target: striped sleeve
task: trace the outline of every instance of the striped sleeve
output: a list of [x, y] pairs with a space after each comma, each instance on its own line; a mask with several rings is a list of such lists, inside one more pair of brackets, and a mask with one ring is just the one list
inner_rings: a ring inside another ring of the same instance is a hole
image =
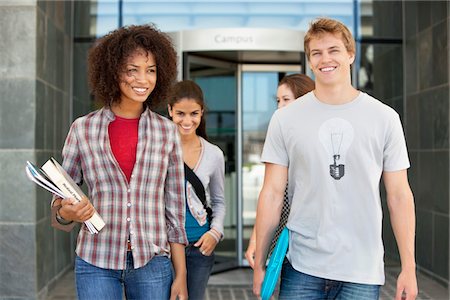
[[164, 194], [166, 207], [165, 210], [167, 225], [168, 242], [170, 242], [188, 245], [185, 229], [185, 217], [186, 205], [184, 189], [184, 174], [181, 143], [178, 133], [177, 128], [174, 126], [167, 130], [173, 130], [170, 134], [173, 141], [173, 146], [170, 152], [166, 179], [165, 184], [165, 192]]

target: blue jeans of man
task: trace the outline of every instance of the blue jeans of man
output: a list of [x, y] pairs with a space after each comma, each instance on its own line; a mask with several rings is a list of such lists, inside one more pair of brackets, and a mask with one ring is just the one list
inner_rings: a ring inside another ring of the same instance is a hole
[[88, 263], [77, 256], [75, 260], [75, 276], [78, 299], [83, 300], [102, 300], [104, 299], [119, 300], [123, 299], [124, 291], [126, 299], [150, 299], [161, 300], [170, 298], [170, 293], [173, 276], [172, 265], [170, 259], [165, 256], [155, 256], [143, 267], [134, 270], [132, 253], [130, 250], [127, 254], [127, 265], [125, 270], [113, 270], [100, 268]]
[[204, 299], [205, 292], [212, 268], [214, 264], [214, 257], [215, 259], [214, 251], [210, 256], [206, 256], [202, 254], [198, 247], [194, 247], [192, 243], [185, 248], [186, 260], [187, 274], [187, 278], [188, 294], [189, 300], [200, 300]]
[[279, 300], [322, 300], [326, 299], [347, 300], [375, 300], [379, 298], [379, 292], [380, 286], [378, 285], [362, 284], [325, 279], [305, 274], [294, 269], [287, 259], [285, 259], [282, 269]]

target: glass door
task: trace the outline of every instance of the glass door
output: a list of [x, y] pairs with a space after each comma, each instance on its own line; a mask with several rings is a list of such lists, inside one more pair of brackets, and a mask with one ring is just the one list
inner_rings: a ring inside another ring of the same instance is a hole
[[[285, 75], [301, 72], [301, 65], [242, 65], [242, 157], [242, 201], [243, 205], [242, 214], [243, 238], [242, 243], [242, 250], [245, 254], [255, 221], [258, 196], [263, 184], [264, 176], [264, 165], [261, 161], [261, 156], [268, 126], [272, 115], [277, 108], [276, 98], [276, 94], [278, 83]], [[247, 261], [243, 260], [242, 265], [248, 265]]]
[[226, 215], [224, 225], [224, 240], [219, 243], [216, 249], [216, 262], [212, 271], [213, 273], [227, 270], [239, 266], [239, 253], [241, 237], [239, 230], [240, 226], [238, 193], [237, 189], [238, 183], [237, 168], [237, 112], [238, 94], [237, 65], [220, 60], [207, 58], [185, 53], [183, 57], [183, 77], [194, 81], [202, 88], [206, 104], [206, 125], [208, 138], [210, 142], [220, 147], [224, 153], [225, 157], [225, 185]]
[[206, 124], [208, 137], [211, 142], [219, 146], [225, 154], [225, 193], [227, 212], [225, 220], [225, 238], [216, 249], [216, 263], [212, 272], [224, 271], [235, 267], [249, 265], [243, 256], [247, 247], [255, 220], [258, 195], [261, 189], [264, 176], [264, 165], [260, 162], [260, 158], [269, 122], [273, 113], [277, 109], [276, 98], [276, 91], [279, 80], [287, 74], [298, 73], [302, 71], [301, 65], [243, 64], [230, 63], [224, 60], [207, 58], [193, 53], [184, 53], [183, 58], [184, 79], [191, 79], [201, 86], [204, 93], [206, 104]]

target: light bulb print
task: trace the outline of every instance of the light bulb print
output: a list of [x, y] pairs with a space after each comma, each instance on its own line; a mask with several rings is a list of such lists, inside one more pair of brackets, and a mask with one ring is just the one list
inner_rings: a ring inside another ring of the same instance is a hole
[[339, 118], [333, 118], [324, 122], [319, 129], [319, 139], [326, 150], [328, 155], [327, 159], [329, 160], [329, 172], [331, 177], [336, 180], [340, 180], [345, 174], [345, 166], [347, 151], [352, 143], [354, 136], [354, 130], [351, 124], [346, 120]]

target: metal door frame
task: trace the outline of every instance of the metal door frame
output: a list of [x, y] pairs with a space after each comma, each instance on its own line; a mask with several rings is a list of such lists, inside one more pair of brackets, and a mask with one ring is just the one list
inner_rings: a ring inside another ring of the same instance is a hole
[[[208, 58], [196, 55], [196, 52], [184, 52], [182, 57], [183, 67], [183, 79], [190, 79], [190, 74], [188, 66], [192, 63], [197, 63], [204, 64], [221, 68], [235, 69], [236, 75], [236, 105], [235, 109], [236, 113], [236, 142], [236, 194], [237, 200], [236, 211], [237, 215], [236, 224], [237, 229], [236, 232], [236, 252], [237, 256], [234, 264], [226, 264], [215, 272], [228, 270], [236, 267], [249, 266], [248, 261], [244, 258], [243, 239], [243, 197], [242, 193], [243, 189], [242, 171], [243, 157], [242, 153], [243, 147], [243, 121], [242, 76], [243, 72], [295, 72], [304, 73], [305, 67], [300, 64], [296, 65], [288, 64], [255, 64], [235, 63], [213, 58]], [[303, 55], [302, 51], [299, 55]]]
[[242, 157], [240, 153], [242, 150], [242, 129], [241, 104], [241, 73], [239, 64], [233, 63], [218, 59], [215, 59], [198, 56], [191, 52], [183, 52], [183, 79], [191, 79], [189, 67], [190, 63], [195, 63], [204, 64], [209, 66], [234, 70], [236, 79], [236, 105], [235, 109], [236, 115], [235, 149], [236, 153], [235, 155], [236, 163], [236, 196], [237, 201], [236, 209], [237, 207], [236, 224], [236, 238], [237, 238], [235, 251], [236, 255], [236, 259], [231, 262], [222, 263], [214, 268], [213, 273], [215, 273], [230, 270], [241, 266], [242, 258], [243, 254], [242, 249], [242, 199], [242, 179], [241, 175], [242, 161]]

